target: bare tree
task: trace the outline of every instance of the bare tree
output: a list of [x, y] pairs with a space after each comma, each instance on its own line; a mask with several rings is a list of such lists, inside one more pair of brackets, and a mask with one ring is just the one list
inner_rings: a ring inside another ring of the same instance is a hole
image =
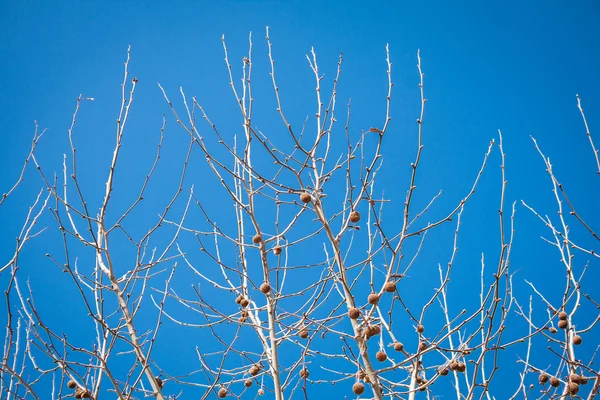
[[[530, 281], [531, 294], [524, 303], [514, 295], [511, 264], [517, 203], [506, 204], [505, 152], [501, 132], [482, 153], [481, 168], [470, 177], [472, 184], [457, 203], [440, 205], [441, 191], [422, 206], [414, 201], [425, 140], [425, 83], [420, 54], [417, 58], [421, 110], [416, 122], [417, 146], [403, 204], [393, 204], [375, 183], [384, 166], [383, 153], [390, 130], [393, 90], [392, 63], [386, 46], [387, 94], [382, 116], [367, 127], [352, 126], [350, 101], [340, 110], [336, 87], [341, 76], [342, 54], [333, 81], [326, 84], [313, 48], [306, 58], [314, 77], [316, 99], [310, 116], [299, 127], [290, 122], [277, 81], [273, 48], [267, 28], [266, 41], [274, 97], [279, 121], [269, 121], [266, 131], [254, 119], [252, 35], [248, 52], [241, 60], [241, 82], [237, 81], [224, 38], [223, 47], [232, 95], [239, 109], [240, 135], [224, 133], [196, 97], [188, 98], [181, 89], [181, 108], [172, 103], [166, 89], [159, 85], [172, 117], [164, 115], [156, 154], [136, 197], [124, 210], [114, 204], [126, 129], [138, 81], [130, 77], [128, 49], [114, 144], [102, 200], [87, 198], [79, 177], [76, 128], [78, 112], [92, 98], [78, 97], [68, 135], [70, 148], [64, 157], [62, 173], [48, 173], [35, 154], [43, 134], [37, 127], [19, 179], [0, 200], [0, 205], [18, 189], [29, 163], [34, 163], [43, 184], [14, 243], [14, 256], [0, 267], [7, 280], [6, 299], [7, 323], [0, 377], [2, 398], [119, 398], [188, 398], [192, 392], [208, 397], [254, 398], [257, 394], [277, 399], [318, 398], [319, 387], [336, 384], [347, 397], [414, 399], [454, 393], [457, 399], [498, 398], [494, 391], [514, 390], [513, 398], [561, 398], [580, 395], [592, 400], [600, 389], [600, 376], [593, 364], [597, 352], [578, 351], [586, 336], [597, 339], [598, 303], [583, 280], [587, 267], [598, 263], [598, 249], [583, 247], [568, 226], [574, 222], [599, 241], [593, 227], [578, 213], [537, 141], [532, 140], [547, 170], [558, 213], [553, 219], [522, 203], [549, 231], [546, 240], [560, 255], [565, 273], [565, 287], [560, 300], [541, 291]], [[495, 146], [500, 154], [499, 236], [498, 251], [490, 260], [482, 255], [480, 268], [469, 270], [480, 302], [457, 312], [451, 305], [457, 293], [450, 290], [463, 213], [473, 197]], [[76, 338], [66, 334], [59, 322], [47, 319], [39, 304], [58, 300], [35, 297], [36, 280], [24, 280], [22, 259], [42, 233], [59, 235], [63, 247], [45, 255], [76, 291], [77, 311], [68, 317], [80, 327]], [[189, 142], [179, 164], [178, 184], [156, 215], [139, 211], [160, 163], [167, 121], [173, 119]], [[448, 239], [450, 256], [426, 282], [429, 289], [414, 299], [404, 295], [414, 282], [410, 272], [420, 267], [420, 255], [429, 233], [444, 226], [453, 226]], [[167, 329], [198, 338], [195, 365], [185, 365], [186, 373], [170, 371], [178, 344], [177, 337], [162, 334]], [[504, 351], [519, 355], [515, 379], [493, 386]], [[201, 185], [188, 185], [188, 176], [196, 173], [188, 166], [199, 152], [213, 176], [200, 179]], [[600, 161], [578, 96], [577, 102], [600, 174]], [[384, 223], [384, 211], [401, 215], [399, 226]], [[445, 210], [442, 219], [426, 220], [427, 212], [434, 208]], [[553, 354], [553, 364], [541, 364], [537, 352]], [[207, 199], [221, 203], [218, 211], [207, 206]], [[44, 228], [37, 227], [45, 216], [53, 217]], [[547, 311], [534, 313], [534, 304], [543, 304]], [[157, 356], [158, 347], [169, 351]]]

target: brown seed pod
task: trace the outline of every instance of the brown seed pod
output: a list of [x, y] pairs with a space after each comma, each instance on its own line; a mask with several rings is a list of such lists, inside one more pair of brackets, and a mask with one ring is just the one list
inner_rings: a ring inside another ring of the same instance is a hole
[[424, 326], [420, 324], [418, 325], [417, 326], [416, 331], [419, 333], [423, 333], [425, 328], [424, 327]]
[[249, 374], [252, 376], [256, 376], [260, 372], [261, 366], [258, 364], [254, 364], [249, 370]]
[[379, 295], [375, 293], [370, 293], [368, 297], [368, 303], [373, 305], [377, 305], [379, 300]]
[[227, 395], [227, 390], [225, 388], [221, 388], [218, 392], [218, 396], [221, 398], [225, 398]]
[[157, 384], [160, 389], [162, 389], [163, 385], [162, 379], [160, 377], [156, 376], [155, 379]]
[[422, 341], [420, 342], [418, 347], [419, 351], [423, 351], [427, 349], [428, 346], [426, 342], [424, 341]]
[[307, 328], [303, 326], [299, 331], [299, 336], [303, 339], [307, 339], [309, 335], [308, 329]]
[[237, 297], [235, 301], [238, 304], [240, 304], [242, 299], [244, 298], [242, 297], [244, 296], [241, 295], [237, 296]]
[[462, 373], [463, 372], [465, 372], [466, 368], [466, 364], [462, 362], [458, 362], [457, 370]]
[[569, 382], [567, 386], [567, 389], [570, 395], [575, 395], [578, 393], [579, 389], [579, 384], [578, 384], [574, 382]]
[[569, 315], [565, 312], [563, 311], [559, 313], [558, 316], [560, 320], [566, 320], [568, 316]]
[[383, 351], [378, 351], [376, 354], [376, 359], [380, 362], [384, 362], [387, 358], [387, 354]]
[[258, 390], [258, 395], [260, 395], [260, 396], [264, 395], [264, 391], [262, 388]]
[[558, 323], [558, 327], [562, 329], [566, 329], [568, 326], [568, 322], [565, 320], [560, 320]]
[[550, 333], [553, 334], [557, 333], [557, 329], [553, 327], [550, 327], [549, 330]]
[[250, 387], [251, 387], [253, 383], [252, 379], [247, 379], [244, 383], [245, 387], [249, 388]]
[[550, 379], [548, 374], [544, 373], [541, 373], [539, 376], [539, 383], [542, 384], [546, 384], [549, 380]]
[[395, 292], [396, 288], [396, 283], [394, 282], [386, 282], [383, 288], [385, 292], [391, 293]]
[[277, 246], [273, 248], [273, 251], [274, 255], [278, 256], [279, 255], [282, 253], [282, 248], [279, 246]]
[[577, 374], [574, 373], [570, 375], [569, 378], [570, 381], [578, 384], [582, 383], [583, 380], [581, 376]]
[[357, 308], [353, 307], [351, 308], [350, 308], [348, 312], [348, 316], [352, 319], [358, 319], [360, 315], [360, 310]]
[[550, 385], [553, 387], [559, 387], [560, 383], [560, 381], [559, 379], [555, 377], [551, 377], [550, 380]]
[[364, 393], [365, 387], [361, 382], [357, 382], [353, 385], [352, 389], [353, 393], [359, 395]]
[[262, 242], [262, 236], [259, 234], [255, 234], [257, 235], [253, 236], [252, 240], [254, 244], [258, 244]]
[[311, 202], [312, 198], [311, 195], [305, 192], [301, 194], [300, 197], [301, 202], [306, 204]]
[[74, 397], [77, 399], [90, 398], [91, 396], [91, 392], [90, 394], [89, 390], [78, 387], [75, 392]]
[[448, 375], [449, 371], [448, 368], [444, 367], [440, 367], [438, 368], [438, 372], [441, 376], [445, 376]]
[[67, 384], [67, 387], [70, 389], [75, 389], [77, 386], [77, 384], [75, 380], [69, 380]]
[[271, 291], [271, 287], [268, 282], [264, 282], [260, 287], [260, 291], [265, 294], [267, 294]]
[[459, 364], [456, 360], [452, 360], [449, 364], [449, 368], [454, 371], [458, 370], [458, 364]]
[[350, 221], [353, 223], [357, 223], [359, 222], [361, 217], [359, 212], [356, 211], [352, 211], [349, 216]]
[[572, 340], [573, 344], [578, 345], [579, 345], [582, 343], [582, 339], [581, 336], [577, 335], [575, 335]]
[[250, 303], [248, 299], [244, 298], [243, 297], [240, 301], [240, 305], [243, 307], [247, 307]]
[[399, 352], [403, 350], [404, 348], [403, 343], [399, 342], [395, 342], [394, 345], [394, 350]]
[[306, 379], [309, 377], [309, 373], [308, 369], [304, 368], [300, 370], [300, 374], [299, 372], [301, 378]]
[[381, 329], [379, 325], [370, 325], [365, 328], [365, 332], [367, 339], [368, 339], [381, 333]]

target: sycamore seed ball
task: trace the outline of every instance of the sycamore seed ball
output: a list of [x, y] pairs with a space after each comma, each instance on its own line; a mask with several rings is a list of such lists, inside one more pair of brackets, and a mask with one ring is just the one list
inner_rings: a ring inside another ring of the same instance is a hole
[[428, 347], [426, 342], [422, 341], [420, 342], [418, 347], [419, 351], [423, 351], [427, 349], [427, 347]]
[[253, 243], [258, 244], [262, 242], [262, 236], [260, 234], [256, 234], [253, 238], [253, 240], [252, 238]]
[[306, 204], [311, 202], [312, 199], [310, 194], [306, 193], [302, 193], [300, 196], [300, 198], [301, 202]]
[[459, 362], [457, 368], [458, 371], [461, 372], [465, 372], [466, 368], [466, 367], [465, 363]]
[[384, 290], [389, 293], [393, 293], [396, 289], [396, 283], [394, 282], [386, 282], [384, 285]]
[[577, 335], [575, 335], [572, 340], [574, 345], [580, 345], [582, 343], [582, 339], [581, 336]]
[[442, 367], [441, 366], [438, 370], [438, 372], [441, 376], [445, 376], [449, 374], [448, 368]]
[[309, 377], [309, 373], [308, 369], [304, 368], [300, 370], [300, 376], [304, 379], [305, 379]]
[[566, 320], [568, 316], [566, 312], [563, 311], [559, 313], [559, 316], [558, 314], [560, 320]]
[[402, 351], [404, 348], [403, 343], [399, 342], [395, 342], [394, 345], [394, 350], [398, 352]]
[[273, 248], [273, 251], [274, 255], [278, 256], [279, 255], [282, 253], [282, 248], [279, 246], [277, 246]]
[[250, 387], [251, 387], [253, 383], [251, 379], [247, 379], [244, 383], [245, 387], [249, 388]]
[[423, 325], [419, 324], [416, 329], [417, 332], [419, 333], [423, 333], [425, 328], [424, 327]]
[[562, 329], [566, 329], [568, 326], [568, 322], [565, 320], [560, 320], [558, 323], [558, 327]]
[[360, 383], [362, 382], [358, 382], [354, 384], [352, 388], [353, 392], [354, 393], [358, 395], [363, 394], [365, 389], [364, 384]]
[[243, 307], [247, 307], [249, 304], [249, 300], [245, 298], [242, 298], [240, 301], [240, 305]]
[[218, 396], [221, 398], [225, 398], [227, 395], [227, 390], [225, 388], [221, 388], [218, 393]]
[[549, 330], [550, 333], [553, 334], [557, 333], [557, 329], [553, 327], [550, 327]]
[[357, 308], [353, 307], [351, 308], [350, 308], [348, 312], [348, 316], [352, 319], [358, 319], [360, 315], [360, 310]]
[[551, 377], [550, 380], [550, 385], [553, 387], [557, 387], [561, 384], [560, 383], [559, 379], [555, 377]]
[[548, 374], [544, 373], [541, 373], [539, 377], [539, 380], [540, 384], [546, 384], [549, 380], [550, 379]]
[[378, 294], [374, 293], [371, 293], [368, 297], [368, 303], [374, 305], [378, 304], [379, 298]]
[[77, 385], [75, 381], [73, 380], [69, 380], [67, 384], [67, 386], [69, 389], [73, 389], [77, 387]]
[[354, 211], [350, 213], [349, 218], [352, 223], [357, 223], [359, 222], [361, 217], [359, 212], [355, 211]]
[[271, 285], [270, 287], [269, 283], [265, 282], [260, 287], [260, 291], [265, 294], [268, 294], [271, 290]]
[[303, 339], [304, 339], [308, 338], [309, 334], [309, 333], [306, 327], [302, 327], [299, 332], [299, 336]]
[[376, 359], [381, 362], [384, 362], [387, 358], [387, 356], [385, 352], [383, 351], [378, 351], [376, 354]]
[[569, 382], [567, 388], [570, 395], [575, 395], [578, 393], [579, 389], [579, 384], [578, 384], [574, 382]]
[[578, 384], [582, 383], [583, 380], [581, 376], [577, 374], [573, 373], [575, 374], [571, 374], [569, 378], [571, 382], [577, 383]]

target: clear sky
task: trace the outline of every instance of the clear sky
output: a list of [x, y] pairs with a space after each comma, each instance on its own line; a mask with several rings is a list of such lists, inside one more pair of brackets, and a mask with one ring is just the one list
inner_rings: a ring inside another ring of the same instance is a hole
[[[425, 223], [445, 214], [468, 192], [490, 141], [503, 131], [506, 165], [508, 210], [516, 200], [516, 242], [511, 259], [517, 294], [525, 305], [531, 292], [523, 282], [539, 280], [538, 288], [559, 298], [565, 283], [558, 252], [539, 237], [550, 237], [543, 225], [519, 201], [524, 200], [544, 215], [556, 216], [556, 204], [544, 163], [532, 144], [532, 135], [551, 161], [572, 202], [591, 227], [600, 228], [597, 198], [600, 194], [596, 164], [577, 105], [576, 94], [582, 99], [592, 134], [600, 146], [600, 42], [600, 6], [594, 1], [495, 2], [435, 1], [358, 2], [352, 1], [200, 1], [146, 1], [57, 1], [1, 2], [0, 15], [0, 192], [6, 192], [18, 177], [37, 122], [48, 131], [40, 142], [38, 159], [50, 174], [61, 173], [63, 152], [69, 154], [68, 133], [78, 94], [96, 99], [82, 105], [75, 131], [85, 189], [92, 209], [99, 207], [112, 151], [127, 45], [131, 45], [130, 75], [139, 78], [130, 124], [126, 134], [117, 189], [126, 194], [115, 199], [115, 213], [133, 200], [154, 157], [163, 114], [167, 115], [165, 166], [159, 169], [141, 211], [154, 218], [176, 187], [181, 157], [185, 155], [186, 137], [176, 124], [156, 82], [162, 85], [182, 114], [179, 86], [190, 96], [195, 96], [229, 139], [240, 130], [241, 121], [229, 86], [220, 37], [225, 35], [237, 83], [252, 31], [257, 127], [273, 136], [282, 132], [270, 84], [265, 28], [269, 25], [280, 89], [292, 123], [297, 127], [315, 112], [314, 79], [305, 57], [314, 46], [328, 91], [342, 51], [344, 60], [338, 90], [338, 120], [345, 120], [346, 105], [351, 97], [354, 135], [384, 122], [387, 87], [385, 44], [389, 44], [393, 78], [392, 121], [386, 139], [383, 170], [378, 185], [396, 203], [397, 215], [390, 210], [387, 221], [398, 223], [416, 147], [416, 122], [420, 109], [416, 50], [421, 52], [427, 102], [425, 117], [424, 152], [416, 203], [423, 206], [440, 190], [444, 190], [439, 206], [428, 214]], [[476, 295], [481, 255], [497, 261], [500, 157], [496, 146], [477, 192], [464, 214], [460, 250], [456, 262], [465, 272], [453, 278], [458, 292], [469, 290]], [[41, 303], [47, 296], [75, 295], [71, 283], [43, 255], [53, 252], [61, 258], [61, 243], [57, 236], [33, 240], [22, 260], [22, 282], [29, 278]], [[0, 267], [13, 256], [15, 238], [42, 183], [34, 168], [29, 169], [19, 190], [0, 207]], [[420, 260], [412, 274], [417, 283], [405, 290], [430, 290], [436, 285], [420, 282], [449, 260], [453, 227], [449, 226]], [[181, 361], [193, 370], [195, 333], [190, 330], [180, 343], [158, 348], [155, 353], [172, 374], [182, 373]], [[184, 190], [194, 184], [196, 193], [208, 193], [217, 185], [198, 152]], [[579, 270], [590, 261], [583, 290], [598, 297], [597, 282], [600, 277], [598, 258], [579, 254], [576, 263]], [[47, 319], [61, 321], [77, 338], [76, 322], [63, 318], [71, 303], [44, 307]], [[326, 393], [336, 398], [351, 394], [345, 385], [309, 387], [310, 399]], [[598, 243], [572, 219], [570, 223], [581, 246], [599, 249]], [[581, 359], [588, 360], [600, 339], [596, 329], [581, 349]], [[218, 212], [224, 198], [206, 197], [206, 206]], [[586, 325], [598, 314], [593, 308], [586, 308], [580, 323]], [[502, 361], [512, 369], [517, 358], [513, 353]], [[515, 388], [495, 387], [499, 399]], [[541, 353], [539, 362], [545, 365], [558, 361]], [[165, 321], [164, 336], [177, 331]], [[138, 234], [146, 231], [147, 225], [130, 227]], [[50, 216], [41, 224], [56, 229]], [[544, 305], [538, 302], [536, 310], [545, 316]], [[7, 274], [2, 273], [0, 284], [7, 284]], [[452, 306], [461, 309], [460, 297]], [[156, 314], [150, 301], [147, 312]], [[0, 311], [0, 323], [7, 317]]]

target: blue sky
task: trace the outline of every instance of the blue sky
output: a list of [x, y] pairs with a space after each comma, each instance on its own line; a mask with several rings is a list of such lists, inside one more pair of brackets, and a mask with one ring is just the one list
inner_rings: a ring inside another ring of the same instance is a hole
[[[146, 218], [155, 218], [176, 188], [188, 138], [177, 126], [156, 83], [161, 83], [182, 114], [179, 86], [205, 106], [211, 118], [229, 138], [240, 131], [239, 113], [229, 87], [220, 37], [225, 35], [236, 80], [241, 74], [241, 57], [247, 54], [248, 36], [252, 31], [257, 127], [271, 135], [283, 135], [271, 87], [264, 27], [269, 26], [281, 93], [291, 123], [297, 127], [315, 114], [314, 79], [305, 57], [314, 45], [327, 92], [330, 88], [340, 51], [344, 59], [338, 90], [338, 119], [342, 122], [348, 100], [352, 98], [352, 135], [384, 121], [387, 86], [385, 46], [389, 42], [393, 77], [392, 120], [384, 152], [384, 164], [378, 185], [396, 205], [387, 213], [388, 224], [398, 223], [416, 147], [416, 122], [420, 110], [416, 53], [420, 48], [425, 79], [426, 106], [423, 156], [415, 201], [422, 208], [441, 188], [444, 193], [437, 206], [427, 214], [425, 223], [441, 217], [469, 191], [491, 138], [498, 141], [498, 128], [503, 132], [506, 156], [507, 204], [517, 201], [515, 246], [512, 255], [516, 294], [525, 305], [530, 294], [524, 280], [539, 281], [539, 289], [559, 300], [565, 283], [558, 252], [539, 238], [549, 236], [543, 225], [519, 203], [521, 198], [544, 215], [556, 216], [556, 205], [544, 164], [529, 138], [534, 135], [579, 212], [593, 228], [599, 229], [597, 168], [576, 103], [577, 93], [582, 99], [592, 134], [599, 145], [600, 77], [597, 72], [600, 61], [600, 8], [594, 1], [564, 2], [358, 2], [242, 1], [212, 2], [45, 2], [2, 3], [0, 15], [0, 158], [1, 162], [0, 191], [6, 192], [17, 178], [30, 145], [35, 121], [48, 130], [40, 143], [38, 159], [49, 174], [61, 171], [63, 153], [69, 153], [67, 132], [79, 94], [96, 99], [82, 105], [75, 131], [80, 163], [80, 179], [92, 210], [100, 205], [112, 150], [126, 48], [131, 45], [130, 75], [139, 78], [131, 119], [126, 132], [113, 218], [134, 199], [155, 154], [163, 114], [167, 115], [164, 160], [130, 229], [139, 235], [147, 231]], [[498, 256], [498, 211], [500, 184], [499, 152], [496, 146], [474, 198], [463, 214], [460, 249], [455, 263], [462, 272], [452, 277], [456, 292], [477, 295], [478, 273], [482, 252], [493, 266]], [[62, 244], [55, 233], [32, 241], [21, 259], [21, 280], [30, 279], [40, 302], [49, 296], [74, 295], [72, 284], [43, 255], [50, 252], [61, 258]], [[33, 167], [29, 169], [22, 185], [0, 209], [0, 219], [5, 227], [0, 233], [0, 266], [13, 255], [15, 241], [29, 206], [43, 185]], [[428, 293], [434, 285], [426, 279], [450, 257], [453, 224], [430, 236], [431, 244], [411, 273], [413, 279], [406, 293]], [[190, 353], [206, 333], [183, 331], [166, 323], [160, 335], [181, 337], [181, 344], [157, 346], [155, 355], [172, 374], [198, 367]], [[230, 213], [223, 211], [224, 194], [208, 195], [219, 186], [197, 151], [191, 161], [184, 194], [191, 184], [226, 225], [234, 222]], [[87, 335], [65, 316], [72, 303], [40, 305], [47, 314], [84, 343]], [[308, 386], [309, 395], [328, 394], [337, 398], [350, 394], [347, 383], [332, 387]], [[584, 283], [600, 279], [598, 260], [579, 254], [575, 261], [580, 271], [589, 259], [590, 265]], [[580, 246], [598, 249], [598, 243], [573, 220], [569, 221]], [[589, 333], [579, 358], [588, 360], [599, 337], [597, 330]], [[580, 324], [587, 325], [598, 312], [584, 307]], [[181, 291], [189, 291], [189, 272], [182, 266]], [[548, 365], [558, 360], [540, 352], [539, 364]], [[473, 299], [467, 296], [450, 304], [458, 310]], [[510, 354], [502, 361], [512, 369], [517, 356]], [[126, 261], [132, 251], [123, 243], [120, 257]], [[155, 317], [156, 311], [148, 301], [148, 325]], [[598, 296], [596, 287], [584, 285], [583, 290]], [[496, 387], [499, 399], [506, 395], [505, 387]], [[42, 223], [56, 230], [50, 216]], [[536, 310], [545, 316], [544, 306], [538, 302]], [[191, 247], [194, 241], [187, 238], [182, 242]], [[4, 272], [0, 283], [8, 282]]]

